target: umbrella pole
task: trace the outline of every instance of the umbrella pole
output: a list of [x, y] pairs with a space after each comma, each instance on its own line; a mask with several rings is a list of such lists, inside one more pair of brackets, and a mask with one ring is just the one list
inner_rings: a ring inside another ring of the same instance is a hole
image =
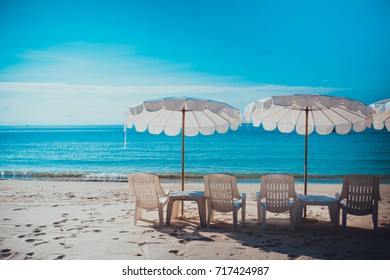
[[127, 141], [127, 127], [125, 124], [124, 133], [124, 149], [126, 149]]
[[185, 127], [185, 111], [183, 108], [182, 115], [182, 177], [181, 175], [182, 183], [182, 191], [184, 191], [184, 163], [185, 165], [184, 159], [184, 155], [185, 135], [184, 129]]
[[[183, 107], [182, 114], [182, 174], [181, 178], [182, 184], [182, 191], [184, 191], [184, 172], [185, 156], [185, 152], [184, 148], [185, 144], [185, 110]], [[184, 201], [182, 201], [182, 217], [184, 214]]]
[[127, 121], [126, 116], [125, 114], [124, 123], [124, 149], [126, 149], [127, 141]]
[[[306, 116], [305, 135], [305, 154], [304, 173], [304, 195], [307, 195], [307, 171], [308, 153], [308, 113], [309, 111], [307, 107], [305, 111], [306, 112]], [[304, 212], [304, 218], [306, 218], [306, 207], [305, 205]]]

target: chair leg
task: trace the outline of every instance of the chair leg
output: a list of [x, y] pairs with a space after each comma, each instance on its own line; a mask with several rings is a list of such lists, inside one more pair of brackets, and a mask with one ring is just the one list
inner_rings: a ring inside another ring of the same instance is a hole
[[302, 212], [299, 212], [299, 203], [295, 201], [290, 209], [290, 216], [292, 220], [293, 221], [291, 221], [293, 225], [292, 227], [294, 231], [298, 230], [300, 224], [299, 222], [301, 221], [302, 217]]
[[261, 205], [261, 218], [262, 216], [261, 230], [266, 230], [266, 206], [262, 204]]
[[331, 222], [335, 221], [333, 220], [334, 216], [334, 214], [333, 210], [331, 206], [328, 206], [328, 211]]
[[347, 219], [346, 206], [343, 205], [341, 206], [342, 210], [342, 231], [344, 231], [345, 233], [346, 229]]
[[237, 224], [238, 216], [237, 218], [238, 214], [239, 208], [234, 208], [233, 211], [233, 226], [235, 230], [237, 228]]
[[199, 215], [200, 227], [204, 227], [205, 225], [205, 218], [206, 212], [204, 200], [198, 200], [197, 202]]
[[136, 205], [135, 208], [134, 221], [134, 225], [137, 225], [137, 220], [142, 218], [142, 209]]
[[297, 217], [296, 213], [296, 209], [294, 209], [294, 205], [293, 207], [291, 207], [289, 212], [290, 216], [290, 229], [294, 231], [295, 231], [297, 227], [296, 226]]
[[241, 222], [244, 223], [245, 223], [246, 207], [246, 194], [242, 199], [241, 214]]
[[167, 226], [170, 225], [170, 221], [172, 216], [172, 213], [175, 211], [173, 210], [175, 202], [171, 202], [173, 201], [169, 202], [168, 202], [167, 206], [166, 215], [166, 224]]
[[299, 201], [297, 206], [296, 221], [296, 229], [298, 230], [300, 228], [302, 220], [303, 214], [303, 206], [299, 204]]
[[337, 229], [339, 225], [339, 208], [337, 204], [337, 202], [335, 202], [328, 206], [329, 214], [331, 221], [332, 224], [334, 229]]
[[179, 201], [175, 201], [173, 202], [172, 211], [171, 218], [177, 218], [179, 217], [179, 213], [180, 203]]
[[159, 222], [160, 226], [163, 226], [163, 206], [165, 205], [159, 205], [158, 208]]
[[261, 224], [262, 211], [261, 208], [262, 207], [260, 201], [257, 201], [257, 223], [260, 224]]
[[214, 221], [214, 211], [212, 208], [210, 211], [211, 216], [210, 214], [210, 217], [211, 221]]
[[212, 211], [211, 206], [209, 202], [208, 204], [208, 209], [207, 222], [207, 226], [208, 230], [210, 228], [210, 224], [212, 213], [213, 209]]
[[246, 207], [245, 205], [246, 204], [242, 205], [241, 212], [241, 219], [242, 223], [245, 223]]
[[375, 201], [373, 207], [372, 219], [373, 219], [374, 230], [377, 231], [378, 227], [378, 203], [379, 202]]

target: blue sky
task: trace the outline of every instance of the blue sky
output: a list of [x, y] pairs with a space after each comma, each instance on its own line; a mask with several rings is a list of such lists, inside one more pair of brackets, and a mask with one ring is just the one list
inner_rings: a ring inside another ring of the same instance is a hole
[[297, 93], [316, 93], [343, 96], [363, 101], [367, 104], [390, 97], [390, 2], [385, 0], [356, 1], [264, 1], [260, 0], [226, 1], [201, 0], [187, 1], [121, 1], [117, 0], [101, 1], [0, 0], [0, 125], [45, 124], [121, 124], [127, 107], [148, 99], [172, 96], [191, 96], [222, 101], [243, 110], [246, 104], [266, 96]]

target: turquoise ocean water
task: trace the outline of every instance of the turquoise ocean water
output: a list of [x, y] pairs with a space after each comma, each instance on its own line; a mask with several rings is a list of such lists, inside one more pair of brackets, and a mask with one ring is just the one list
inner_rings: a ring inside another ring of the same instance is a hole
[[[181, 170], [181, 136], [171, 137], [164, 135], [152, 135], [148, 133], [138, 133], [133, 129], [127, 131], [127, 149], [124, 149], [124, 137], [123, 126], [20, 126], [16, 127], [4, 126], [0, 128], [0, 178], [43, 179], [125, 181], [127, 173], [138, 172], [151, 172], [164, 175], [168, 178], [179, 178]], [[185, 169], [187, 174], [195, 179], [201, 179], [203, 174], [217, 172], [233, 173], [243, 180], [256, 180], [261, 174], [272, 173], [292, 173], [299, 179], [303, 175], [304, 152], [304, 137], [295, 133], [285, 134], [275, 131], [270, 132], [244, 124], [236, 131], [230, 131], [226, 134], [216, 134], [208, 136], [185, 137]], [[386, 130], [378, 131], [369, 129], [361, 133], [352, 132], [347, 135], [339, 135], [335, 133], [325, 136], [314, 134], [309, 135], [309, 174], [312, 180], [339, 180], [343, 174], [358, 173], [380, 175], [385, 181], [390, 179], [390, 134]]]

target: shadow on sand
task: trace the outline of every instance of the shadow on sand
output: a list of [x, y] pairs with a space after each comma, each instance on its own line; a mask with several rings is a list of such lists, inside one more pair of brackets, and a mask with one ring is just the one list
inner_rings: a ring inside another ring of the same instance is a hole
[[213, 242], [214, 240], [201, 234], [201, 229], [198, 228], [197, 224], [186, 221], [184, 223], [182, 222], [178, 224], [173, 224], [168, 226], [156, 227], [154, 229], [159, 232], [162, 233], [167, 234], [178, 239], [179, 239], [179, 243], [185, 243], [196, 240], [197, 241]]
[[[188, 221], [181, 221], [177, 220], [173, 221], [171, 226], [162, 227], [156, 230], [174, 237], [178, 238], [180, 243], [192, 241], [220, 242], [213, 236], [220, 235], [224, 235], [229, 239], [237, 241], [242, 247], [252, 250], [257, 250], [259, 259], [267, 253], [276, 253], [284, 255], [281, 259], [315, 259], [338, 260], [386, 260], [390, 259], [390, 228], [389, 224], [381, 224], [377, 232], [372, 229], [367, 229], [352, 227], [347, 227], [347, 232], [342, 232], [333, 228], [330, 222], [314, 220], [301, 224], [301, 228], [297, 231], [291, 231], [289, 228], [289, 223], [288, 219], [267, 219], [267, 230], [261, 231], [260, 227], [255, 220], [248, 220], [246, 224], [239, 224], [237, 229], [233, 229], [233, 225], [225, 223], [212, 223], [209, 229], [205, 228], [199, 228], [199, 224]], [[240, 259], [239, 253], [236, 258]], [[255, 259], [257, 254], [254, 254]]]

